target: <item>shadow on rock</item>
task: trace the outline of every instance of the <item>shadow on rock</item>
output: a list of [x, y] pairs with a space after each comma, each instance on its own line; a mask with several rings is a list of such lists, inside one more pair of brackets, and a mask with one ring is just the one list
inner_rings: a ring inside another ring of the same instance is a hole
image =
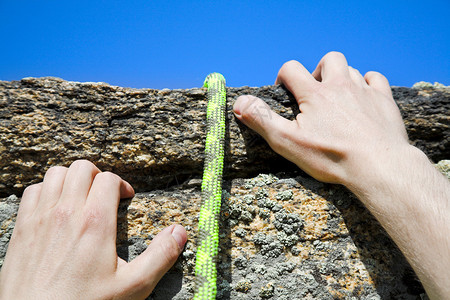
[[[129, 262], [145, 251], [147, 245], [142, 237], [128, 235], [129, 224], [128, 223], [128, 209], [131, 203], [132, 199], [124, 199], [119, 203], [117, 226], [117, 250], [118, 256], [128, 262]], [[180, 260], [182, 259], [181, 256], [170, 270], [159, 282], [151, 294], [147, 299], [172, 299], [181, 291], [183, 282], [183, 271]]]
[[[421, 294], [425, 293], [424, 289], [411, 267], [403, 255], [381, 225], [376, 219], [353, 194], [343, 187], [337, 186], [333, 186], [333, 194], [329, 193], [323, 196], [329, 201], [329, 207], [330, 213], [328, 222], [333, 222], [333, 218], [337, 220], [342, 217], [347, 228], [352, 241], [357, 249], [357, 255], [364, 265], [374, 283], [376, 289], [379, 296], [383, 299], [418, 299]], [[358, 296], [359, 291], [356, 289], [353, 295]]]

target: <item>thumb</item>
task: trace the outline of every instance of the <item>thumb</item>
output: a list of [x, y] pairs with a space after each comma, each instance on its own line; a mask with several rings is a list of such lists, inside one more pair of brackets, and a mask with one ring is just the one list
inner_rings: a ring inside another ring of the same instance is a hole
[[118, 272], [118, 280], [120, 288], [120, 294], [126, 297], [137, 298], [145, 298], [151, 293], [156, 285], [163, 276], [173, 265], [182, 251], [187, 239], [187, 234], [185, 229], [180, 225], [171, 225], [159, 233], [152, 241], [145, 251], [131, 262], [123, 266]]
[[249, 95], [239, 96], [234, 105], [233, 108], [236, 118], [255, 131], [263, 137], [276, 152], [278, 147], [283, 145], [283, 141], [291, 135], [295, 130], [297, 126], [295, 122], [288, 120], [274, 112], [268, 105], [268, 104], [259, 98]]

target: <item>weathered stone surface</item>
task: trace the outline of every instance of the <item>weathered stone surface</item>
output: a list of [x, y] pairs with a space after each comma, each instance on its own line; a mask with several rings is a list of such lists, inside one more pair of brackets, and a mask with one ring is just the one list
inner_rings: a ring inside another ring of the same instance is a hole
[[450, 179], [450, 160], [443, 160], [436, 164], [437, 169], [442, 173], [449, 179]]
[[[201, 174], [204, 150], [206, 89], [172, 90], [132, 89], [112, 86], [100, 83], [74, 83], [55, 78], [27, 78], [20, 81], [6, 82], [0, 80], [0, 196], [19, 195], [28, 184], [41, 181], [46, 170], [53, 165], [68, 165], [76, 159], [83, 158], [91, 160], [103, 170], [113, 171], [132, 183], [138, 191], [146, 191], [179, 183]], [[278, 85], [258, 88], [228, 88], [228, 119], [225, 175], [227, 179], [252, 176], [262, 172], [273, 172], [297, 169], [294, 165], [274, 153], [260, 137], [235, 120], [231, 110], [232, 104], [237, 96], [246, 93], [259, 96], [278, 112], [288, 118], [293, 118], [298, 111], [291, 95]], [[424, 150], [435, 162], [450, 157], [450, 115], [450, 92], [448, 88], [436, 88], [432, 86], [419, 89], [393, 87], [393, 92], [402, 112], [411, 141]], [[261, 107], [261, 117], [267, 117], [267, 112]]]
[[[205, 93], [203, 89], [179, 90], [136, 90], [109, 86], [105, 84], [73, 83], [52, 78], [38, 79], [31, 78], [16, 82], [0, 82], [1, 195], [19, 194], [26, 185], [40, 180], [48, 167], [57, 164], [67, 165], [76, 158], [84, 158], [94, 161], [100, 168], [114, 171], [128, 180], [141, 191], [132, 199], [122, 201], [119, 208], [117, 249], [120, 256], [130, 260], [143, 251], [156, 233], [174, 222], [182, 224], [188, 229], [189, 240], [178, 262], [162, 280], [149, 299], [191, 299], [193, 294], [193, 275], [204, 141]], [[230, 111], [228, 118], [226, 177], [222, 204], [218, 293], [219, 299], [330, 299], [354, 297], [360, 299], [418, 299], [424, 291], [409, 265], [379, 224], [351, 193], [341, 187], [317, 182], [271, 151], [261, 139], [241, 125], [237, 124]], [[449, 157], [449, 88], [425, 86], [417, 89], [393, 88], [394, 95], [401, 109], [412, 141], [427, 152], [435, 161]], [[289, 95], [280, 87], [244, 88], [228, 88], [229, 106], [237, 95], [247, 93], [258, 95], [283, 115], [292, 118], [295, 110]], [[0, 267], [13, 229], [20, 199], [15, 196], [0, 199]], [[448, 161], [442, 161], [437, 167], [448, 175]]]
[[[359, 299], [416, 299], [425, 292], [407, 262], [379, 224], [351, 193], [342, 187], [318, 182], [299, 172], [297, 173], [263, 174], [247, 179], [238, 178], [225, 182], [221, 218], [218, 293], [218, 299], [260, 299], [262, 294], [269, 297], [271, 291], [273, 299], [339, 299], [355, 297]], [[131, 260], [142, 252], [160, 230], [174, 222], [183, 224], [188, 231], [189, 238], [185, 250], [176, 264], [158, 285], [150, 299], [191, 299], [193, 295], [197, 223], [200, 204], [200, 180], [194, 179], [181, 185], [162, 190], [139, 193], [132, 199], [122, 201], [119, 208], [118, 229], [118, 253], [123, 259]], [[12, 232], [19, 201], [17, 197], [11, 196], [0, 200], [0, 267]]]

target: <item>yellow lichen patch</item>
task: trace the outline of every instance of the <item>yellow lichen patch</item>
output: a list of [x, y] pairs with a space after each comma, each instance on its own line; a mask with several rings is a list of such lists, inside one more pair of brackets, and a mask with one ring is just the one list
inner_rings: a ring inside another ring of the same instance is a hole
[[6, 229], [7, 228], [11, 225], [10, 224], [15, 222], [15, 220], [16, 216], [14, 214], [12, 217], [4, 221], [3, 222], [0, 227], [0, 233], [3, 233]]
[[181, 224], [188, 228], [188, 238], [191, 239], [195, 238], [198, 218], [198, 211], [200, 200], [197, 194], [189, 198], [189, 210], [187, 210], [182, 200], [175, 197], [161, 196], [145, 197], [136, 197], [132, 199], [128, 207], [128, 222], [127, 227], [128, 236], [139, 236], [148, 240], [148, 235], [155, 235], [168, 226], [175, 224]]

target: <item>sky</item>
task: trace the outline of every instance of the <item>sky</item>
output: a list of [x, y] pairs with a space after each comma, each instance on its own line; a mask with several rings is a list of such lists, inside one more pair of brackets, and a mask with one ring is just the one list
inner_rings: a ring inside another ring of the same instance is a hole
[[200, 87], [206, 75], [212, 72], [220, 72], [226, 77], [228, 86], [259, 86], [273, 84], [279, 69], [284, 62], [294, 59], [302, 63], [311, 73], [321, 58], [329, 51], [340, 51], [347, 57], [348, 63], [363, 74], [372, 70], [380, 72], [388, 78], [391, 85], [411, 87], [417, 81], [439, 82], [450, 86], [450, 1], [336, 1], [244, 1], [133, 1], [98, 1], [92, 0], [40, 1], [0, 0], [0, 80], [19, 80], [25, 77], [53, 76], [73, 81], [105, 82], [114, 85], [137, 88], [183, 88]]

